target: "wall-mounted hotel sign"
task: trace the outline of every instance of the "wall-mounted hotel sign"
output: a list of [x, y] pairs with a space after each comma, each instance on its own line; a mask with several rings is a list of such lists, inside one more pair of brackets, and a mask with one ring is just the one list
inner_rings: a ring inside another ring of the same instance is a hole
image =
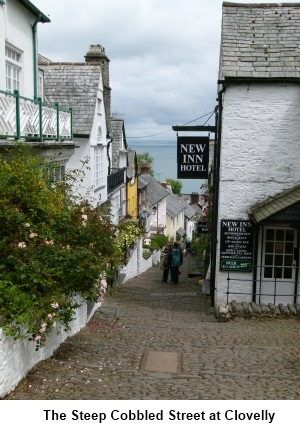
[[231, 271], [252, 271], [254, 227], [252, 222], [247, 220], [221, 220], [221, 231], [220, 254], [220, 270]]
[[209, 148], [209, 137], [197, 137], [177, 136], [177, 178], [182, 179], [208, 179]]
[[198, 221], [197, 224], [197, 234], [203, 234], [201, 233], [208, 234], [210, 232], [208, 226], [206, 222]]

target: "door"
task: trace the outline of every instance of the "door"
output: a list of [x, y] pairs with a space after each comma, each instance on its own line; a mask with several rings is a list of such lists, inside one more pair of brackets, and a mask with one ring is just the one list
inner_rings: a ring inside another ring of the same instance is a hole
[[280, 303], [285, 304], [292, 304], [296, 301], [293, 296], [295, 294], [296, 276], [296, 269], [295, 254], [294, 250], [297, 245], [297, 231], [291, 228], [279, 227], [273, 228], [267, 226], [264, 230], [264, 236], [261, 275], [261, 303], [272, 303], [276, 305]]

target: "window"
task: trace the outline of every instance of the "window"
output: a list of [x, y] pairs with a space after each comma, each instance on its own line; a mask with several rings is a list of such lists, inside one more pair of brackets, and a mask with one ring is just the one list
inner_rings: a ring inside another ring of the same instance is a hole
[[39, 70], [38, 73], [38, 85], [37, 92], [38, 92], [37, 96], [41, 98], [42, 101], [43, 99], [43, 75], [42, 71]]
[[101, 186], [104, 185], [104, 147], [102, 146], [97, 146], [94, 150], [94, 184], [96, 188]]
[[55, 182], [62, 182], [65, 180], [66, 168], [66, 164], [67, 160], [62, 160], [64, 161], [58, 161], [54, 162], [48, 170], [49, 178]]
[[21, 53], [14, 49], [9, 47], [5, 47], [6, 67], [6, 91], [11, 92], [15, 90], [20, 90], [21, 66], [21, 60], [22, 58]]

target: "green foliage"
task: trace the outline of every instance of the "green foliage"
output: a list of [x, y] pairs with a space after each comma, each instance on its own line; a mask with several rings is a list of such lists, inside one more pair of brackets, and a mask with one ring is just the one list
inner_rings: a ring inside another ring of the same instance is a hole
[[150, 175], [153, 176], [154, 176], [154, 171], [151, 166], [153, 165], [154, 159], [148, 152], [143, 152], [145, 153], [137, 154], [137, 157], [138, 171], [140, 171], [142, 164], [143, 163], [145, 162], [149, 164], [150, 168]]
[[167, 236], [160, 234], [156, 234], [158, 235], [153, 235], [151, 238], [151, 248], [156, 249], [160, 249], [167, 245], [168, 241], [168, 240]]
[[[203, 272], [205, 274], [208, 268], [210, 260], [211, 244], [211, 234], [203, 233], [197, 234], [196, 230], [194, 235], [195, 239], [192, 244], [192, 249], [196, 255], [196, 262], [198, 266]], [[201, 185], [201, 189], [202, 191], [201, 196], [204, 201], [204, 204], [202, 208], [202, 212], [200, 220], [206, 223], [209, 230], [211, 230], [212, 220], [212, 207], [211, 203], [212, 197], [212, 190], [210, 184], [206, 183]]]
[[68, 330], [76, 309], [80, 304], [76, 302], [76, 296], [85, 300], [102, 301], [107, 287], [106, 279], [112, 276], [112, 269], [122, 263], [123, 255], [120, 245], [127, 240], [133, 242], [140, 234], [140, 229], [130, 220], [119, 226], [113, 225], [95, 208], [86, 201], [71, 194], [80, 172], [69, 172], [64, 183], [54, 182], [49, 172], [53, 170], [38, 157], [32, 156], [21, 146], [17, 153], [4, 158], [0, 156], [0, 323], [6, 334], [15, 338], [29, 338], [35, 341], [37, 348], [43, 346], [53, 326], [63, 326], [63, 330]]
[[167, 177], [165, 181], [170, 184], [171, 184], [173, 194], [180, 194], [183, 186], [182, 182], [176, 179], [168, 178]]

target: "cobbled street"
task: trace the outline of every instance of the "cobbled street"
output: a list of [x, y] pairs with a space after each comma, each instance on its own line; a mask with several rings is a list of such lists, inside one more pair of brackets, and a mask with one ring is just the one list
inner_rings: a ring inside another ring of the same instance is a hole
[[[51, 358], [39, 363], [4, 400], [25, 399], [46, 399], [53, 400], [68, 399], [87, 400], [162, 399], [166, 400], [205, 399], [211, 400], [218, 399], [300, 399], [300, 369], [299, 318], [273, 318], [269, 316], [247, 319], [239, 317], [228, 322], [219, 322], [211, 311], [208, 297], [202, 294], [202, 289], [196, 278], [188, 277], [192, 258], [185, 258], [178, 286], [161, 282], [162, 273], [157, 265], [121, 286], [115, 287], [86, 327], [73, 337], [66, 340]], [[156, 371], [146, 359], [152, 353], [172, 358], [171, 363], [176, 364], [176, 370]]]

